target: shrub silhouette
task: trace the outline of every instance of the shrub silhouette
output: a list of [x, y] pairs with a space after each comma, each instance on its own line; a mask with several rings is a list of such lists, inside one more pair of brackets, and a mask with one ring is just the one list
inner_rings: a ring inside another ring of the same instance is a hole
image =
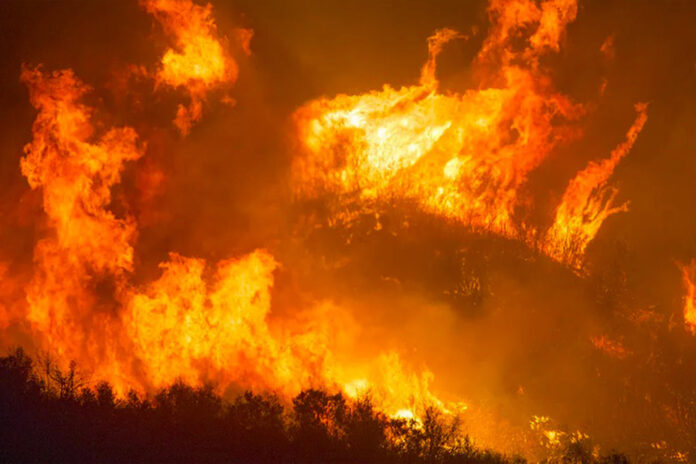
[[[279, 463], [419, 463], [465, 464], [523, 463], [521, 458], [510, 459], [490, 451], [477, 449], [461, 432], [458, 421], [444, 415], [434, 408], [426, 408], [421, 422], [389, 418], [376, 410], [369, 395], [350, 402], [341, 395], [313, 389], [303, 391], [285, 408], [276, 397], [245, 392], [230, 403], [216, 394], [213, 384], [194, 388], [179, 381], [161, 390], [153, 398], [143, 397], [133, 390], [120, 399], [108, 383], [102, 382], [91, 387], [86, 384], [74, 363], [63, 373], [47, 357], [37, 365], [20, 348], [5, 357], [0, 357], [0, 462], [182, 462]], [[583, 449], [569, 449], [560, 462], [602, 464], [627, 464], [628, 460], [619, 454], [597, 459]]]

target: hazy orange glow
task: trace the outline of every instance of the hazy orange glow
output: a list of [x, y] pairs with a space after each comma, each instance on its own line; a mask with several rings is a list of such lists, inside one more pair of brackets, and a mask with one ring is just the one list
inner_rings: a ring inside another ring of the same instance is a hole
[[623, 345], [620, 341], [614, 340], [604, 335], [596, 336], [591, 338], [591, 342], [597, 349], [602, 351], [608, 355], [617, 359], [623, 359], [627, 357], [630, 353]]

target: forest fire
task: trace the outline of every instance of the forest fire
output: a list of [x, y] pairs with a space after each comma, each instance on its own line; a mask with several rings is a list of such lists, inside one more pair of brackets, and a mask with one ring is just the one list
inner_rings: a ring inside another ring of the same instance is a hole
[[[33, 401], [53, 425], [55, 404], [92, 414], [111, 409], [115, 429], [180, 430], [196, 444], [103, 457], [92, 454], [115, 436], [95, 435], [81, 450], [53, 456], [52, 460], [223, 460], [253, 462], [512, 462], [516, 455], [533, 462], [623, 462], [617, 450], [638, 461], [689, 462], [696, 458], [695, 422], [696, 362], [696, 251], [682, 217], [653, 212], [651, 204], [683, 212], [690, 165], [660, 171], [668, 180], [644, 180], [660, 137], [680, 141], [685, 135], [666, 123], [664, 97], [627, 85], [630, 25], [615, 30], [592, 21], [597, 7], [578, 0], [491, 0], [461, 7], [470, 13], [443, 24], [436, 11], [456, 7], [448, 0], [434, 8], [425, 28], [415, 12], [394, 28], [420, 41], [420, 48], [393, 60], [404, 73], [375, 71], [386, 53], [361, 52], [371, 79], [343, 81], [326, 58], [283, 18], [283, 6], [209, 4], [195, 0], [134, 0], [112, 8], [135, 33], [98, 62], [55, 55], [50, 43], [27, 37], [32, 52], [20, 57], [9, 84], [23, 116], [8, 124], [2, 210], [6, 219], [0, 230], [0, 345], [0, 411], [3, 440], [21, 442], [12, 431], [34, 423], [18, 405]], [[306, 27], [348, 14], [338, 5], [294, 13]], [[18, 3], [9, 9], [50, 25], [52, 13]], [[88, 40], [89, 20], [66, 12], [80, 41]], [[5, 455], [8, 460], [42, 460], [40, 447]], [[345, 51], [362, 50], [370, 35], [345, 42]], [[655, 196], [674, 192], [676, 199], [648, 200], [647, 184]], [[383, 7], [359, 7], [359, 21]]]

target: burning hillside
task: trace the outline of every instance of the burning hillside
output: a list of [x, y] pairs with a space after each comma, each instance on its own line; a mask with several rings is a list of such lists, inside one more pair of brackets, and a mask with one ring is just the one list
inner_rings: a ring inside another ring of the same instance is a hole
[[[302, 405], [321, 390], [336, 415], [320, 421], [334, 438], [350, 435], [350, 417], [368, 397], [378, 417], [406, 423], [427, 435], [435, 416], [460, 425], [439, 445], [451, 450], [471, 443], [532, 460], [557, 459], [570, 448], [592, 460], [616, 448], [637, 459], [695, 460], [696, 379], [689, 373], [696, 362], [693, 220], [687, 219], [694, 167], [690, 161], [692, 109], [683, 103], [696, 96], [696, 57], [639, 47], [656, 35], [687, 50], [681, 27], [696, 11], [687, 1], [660, 15], [675, 25], [666, 35], [652, 29], [636, 43], [635, 24], [654, 23], [649, 6], [566, 0], [493, 0], [461, 6], [450, 1], [376, 5], [267, 2], [207, 3], [190, 0], [135, 0], [121, 4], [91, 3], [77, 15], [61, 4], [8, 3], [16, 25], [5, 34], [12, 58], [3, 68], [3, 82], [18, 117], [5, 119], [0, 266], [0, 346], [6, 351], [19, 346], [41, 361], [48, 379], [63, 381], [78, 370], [86, 390], [108, 382], [121, 402], [130, 397], [159, 398], [178, 387], [230, 400], [245, 391], [277, 396], [279, 405], [295, 404], [296, 421], [302, 422]], [[385, 425], [384, 439], [399, 451], [410, 441]]]

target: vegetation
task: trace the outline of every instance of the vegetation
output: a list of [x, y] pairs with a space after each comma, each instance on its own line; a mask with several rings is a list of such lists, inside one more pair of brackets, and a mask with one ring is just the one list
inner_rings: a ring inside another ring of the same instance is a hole
[[[73, 363], [65, 374], [45, 359], [36, 365], [20, 348], [0, 360], [0, 462], [179, 462], [290, 463], [523, 463], [522, 458], [508, 458], [492, 452], [477, 449], [460, 432], [457, 421], [440, 415], [435, 409], [427, 409], [421, 423], [387, 417], [374, 409], [369, 397], [349, 402], [340, 394], [333, 395], [317, 390], [304, 390], [285, 408], [274, 396], [264, 396], [246, 392], [232, 402], [225, 402], [209, 385], [195, 389], [180, 382], [163, 389], [152, 398], [143, 398], [132, 390], [124, 399], [117, 398], [109, 384], [101, 383], [90, 389], [82, 380]], [[628, 463], [622, 456], [612, 456], [597, 460], [584, 449], [569, 449], [560, 463]]]

